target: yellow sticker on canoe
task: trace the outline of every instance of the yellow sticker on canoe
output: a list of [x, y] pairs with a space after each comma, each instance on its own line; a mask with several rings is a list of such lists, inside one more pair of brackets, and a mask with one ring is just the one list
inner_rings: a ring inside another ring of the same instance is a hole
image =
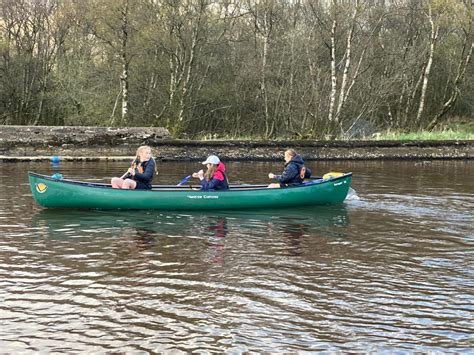
[[40, 193], [44, 193], [47, 189], [47, 185], [46, 185], [43, 183], [37, 183], [36, 186], [36, 190]]

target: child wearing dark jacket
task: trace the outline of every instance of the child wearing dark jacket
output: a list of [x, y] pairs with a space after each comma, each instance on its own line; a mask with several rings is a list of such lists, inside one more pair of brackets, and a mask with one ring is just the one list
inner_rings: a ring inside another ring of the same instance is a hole
[[152, 181], [156, 172], [156, 164], [152, 156], [151, 148], [148, 146], [142, 146], [137, 149], [136, 156], [132, 164], [132, 165], [122, 177], [114, 177], [111, 181], [111, 185], [113, 188], [128, 189], [139, 189], [148, 190], [152, 189]]
[[302, 184], [305, 178], [310, 178], [312, 173], [309, 168], [305, 167], [303, 159], [294, 150], [290, 149], [284, 152], [285, 165], [284, 170], [281, 175], [276, 175], [272, 173], [269, 173], [269, 178], [274, 179], [279, 182], [275, 184], [270, 184], [269, 188], [270, 187], [293, 186], [297, 185]]

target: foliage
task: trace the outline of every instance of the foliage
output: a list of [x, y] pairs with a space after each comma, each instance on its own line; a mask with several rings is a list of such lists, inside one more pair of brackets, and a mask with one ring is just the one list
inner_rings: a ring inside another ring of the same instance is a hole
[[[347, 139], [361, 124], [378, 132], [442, 130], [450, 115], [474, 116], [474, 70], [472, 62], [474, 7], [466, 0], [446, 0], [382, 2], [360, 1], [267, 0], [261, 1], [223, 0], [3, 0], [0, 4], [0, 124], [165, 126], [177, 137], [218, 137]], [[431, 57], [432, 69], [425, 71]]]

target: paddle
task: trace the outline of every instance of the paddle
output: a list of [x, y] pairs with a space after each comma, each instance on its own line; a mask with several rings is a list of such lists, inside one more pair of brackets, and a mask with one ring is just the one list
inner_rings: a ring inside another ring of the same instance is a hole
[[[137, 161], [138, 157], [136, 157], [132, 162], [130, 167], [133, 169], [135, 169], [136, 165], [137, 165]], [[123, 179], [128, 175], [129, 175], [129, 174], [128, 170], [127, 172], [123, 174], [120, 178]]]
[[181, 186], [185, 183], [190, 179], [192, 175], [189, 175], [187, 176], [180, 181], [177, 185], [177, 186]]

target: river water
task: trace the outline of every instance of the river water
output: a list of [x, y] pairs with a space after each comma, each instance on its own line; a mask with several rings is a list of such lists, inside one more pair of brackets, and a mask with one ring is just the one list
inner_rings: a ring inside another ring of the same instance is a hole
[[[81, 211], [47, 210], [35, 205], [27, 183], [27, 170], [48, 174], [60, 172], [68, 178], [93, 181], [105, 181], [124, 172], [126, 164], [119, 162], [67, 162], [55, 167], [46, 162], [0, 163], [0, 344], [2, 352], [144, 352], [200, 352], [209, 353], [342, 351], [347, 352], [474, 352], [474, 165], [473, 161], [393, 162], [343, 162], [309, 162], [309, 166], [319, 174], [332, 170], [354, 172], [352, 187], [358, 192], [342, 205], [270, 211], [199, 213], [144, 211]], [[232, 182], [267, 182], [267, 172], [281, 172], [282, 162], [230, 162], [227, 167]], [[200, 166], [196, 163], [159, 162], [156, 183], [176, 183]]]

